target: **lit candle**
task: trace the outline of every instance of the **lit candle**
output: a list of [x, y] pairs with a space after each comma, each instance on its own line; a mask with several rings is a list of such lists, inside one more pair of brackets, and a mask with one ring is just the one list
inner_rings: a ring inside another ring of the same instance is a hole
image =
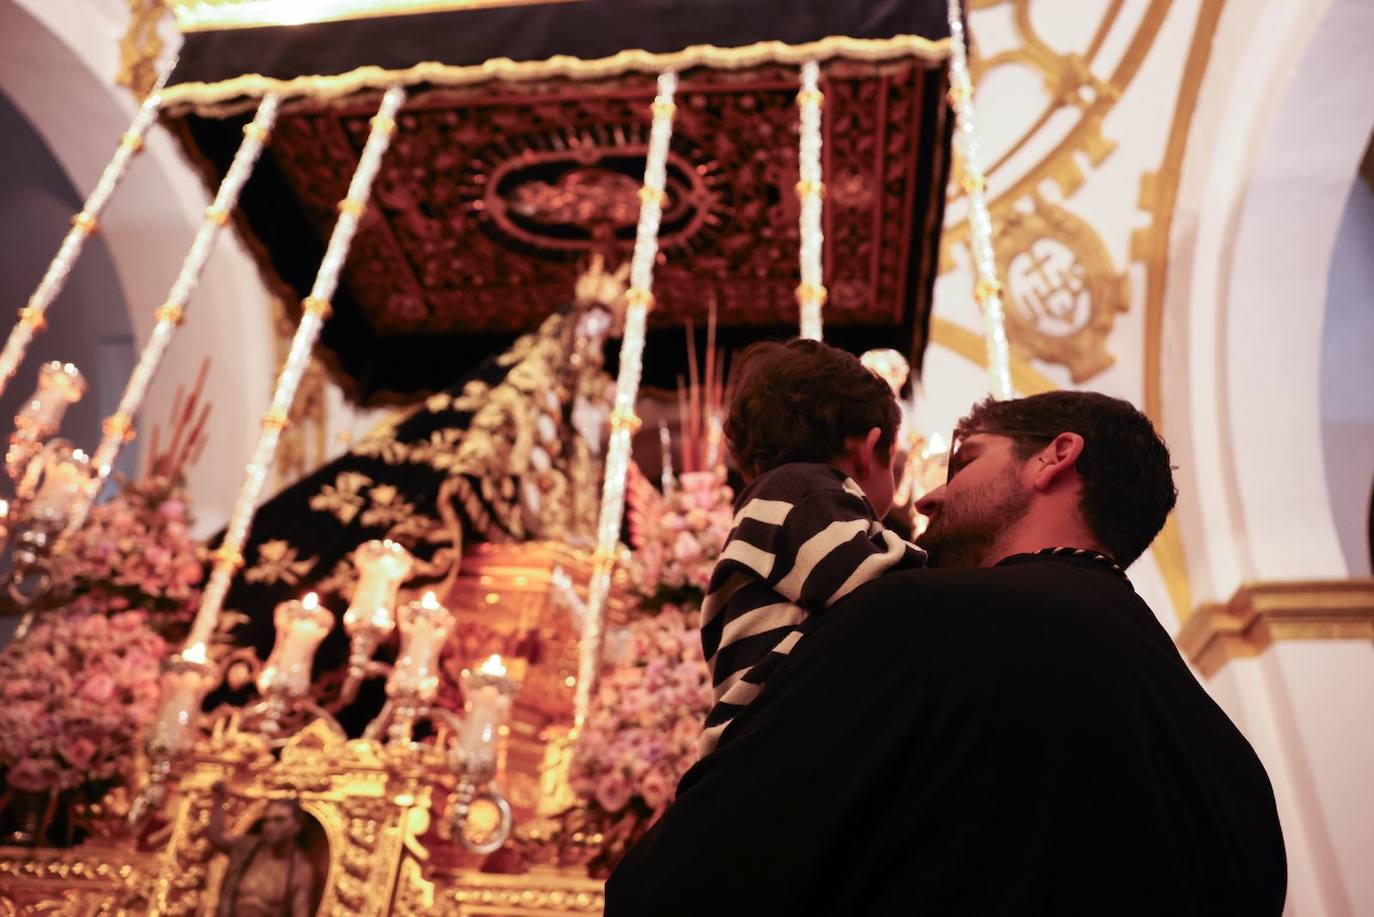
[[505, 677], [507, 673], [507, 669], [500, 655], [494, 654], [486, 659], [478, 670], [481, 674], [490, 675], [496, 677]]
[[161, 678], [161, 703], [148, 744], [149, 751], [156, 757], [170, 758], [189, 750], [195, 739], [195, 730], [204, 698], [215, 683], [215, 670], [195, 655], [204, 656], [204, 644], [193, 644], [181, 656], [168, 659]]
[[887, 382], [894, 394], [899, 394], [910, 375], [910, 367], [908, 361], [896, 350], [884, 348], [866, 351], [860, 358], [861, 364]]
[[360, 546], [355, 553], [354, 562], [358, 572], [358, 584], [343, 619], [346, 631], [352, 636], [367, 631], [378, 641], [389, 635], [395, 626], [392, 610], [396, 602], [397, 591], [411, 570], [413, 559], [403, 546], [390, 540], [372, 540]]
[[256, 682], [259, 692], [264, 695], [278, 694], [293, 698], [304, 697], [309, 691], [313, 658], [320, 643], [334, 627], [334, 616], [329, 610], [320, 606], [316, 593], [311, 592], [302, 600], [291, 600], [278, 605], [274, 614], [276, 633], [275, 645]]
[[38, 385], [32, 397], [20, 408], [15, 417], [15, 428], [36, 440], [40, 440], [56, 432], [67, 407], [81, 398], [85, 391], [86, 383], [78, 368], [74, 364], [52, 361], [43, 365], [40, 371]]
[[458, 738], [460, 752], [469, 767], [495, 767], [495, 744], [502, 726], [508, 717], [513, 698], [518, 686], [507, 677], [507, 667], [499, 655], [492, 655], [474, 671], [464, 671], [461, 679], [464, 696], [464, 715], [462, 729]]
[[446, 640], [453, 627], [453, 616], [437, 599], [433, 591], [428, 591], [419, 601], [413, 601], [402, 607], [400, 614], [401, 647], [387, 684], [387, 695], [424, 702], [431, 700], [436, 695], [439, 679], [439, 658]]
[[90, 481], [88, 458], [83, 451], [64, 447], [48, 454], [42, 481], [30, 505], [29, 514], [36, 519], [50, 523], [64, 522], [75, 502], [81, 497]]

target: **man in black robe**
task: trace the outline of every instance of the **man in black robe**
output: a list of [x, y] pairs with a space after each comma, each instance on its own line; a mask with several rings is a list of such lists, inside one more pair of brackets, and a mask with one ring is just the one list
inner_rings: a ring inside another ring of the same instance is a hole
[[726, 729], [715, 752], [683, 777], [674, 806], [624, 860], [608, 882], [606, 915], [1018, 914], [1091, 915], [1278, 915], [1287, 889], [1284, 848], [1271, 786], [1252, 748], [1195, 680], [1161, 625], [1121, 572], [1157, 535], [1176, 499], [1167, 450], [1145, 418], [1127, 403], [1090, 393], [1059, 392], [978, 406], [957, 429], [948, 482], [918, 504], [931, 525], [920, 541], [940, 568], [894, 573], [863, 587], [812, 627], [753, 704]]

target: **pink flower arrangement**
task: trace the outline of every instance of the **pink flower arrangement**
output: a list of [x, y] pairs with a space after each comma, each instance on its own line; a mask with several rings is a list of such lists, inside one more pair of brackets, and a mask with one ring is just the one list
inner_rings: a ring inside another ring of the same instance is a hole
[[637, 531], [635, 560], [631, 573], [635, 588], [648, 599], [667, 592], [678, 600], [690, 598], [684, 592], [704, 594], [717, 558], [730, 532], [733, 519], [733, 493], [718, 470], [683, 473], [670, 492], [641, 509], [643, 524]]
[[86, 525], [73, 538], [68, 551], [54, 563], [55, 601], [62, 606], [83, 611], [101, 609], [114, 612], [142, 607], [158, 619], [153, 622], [163, 628], [189, 619], [198, 603], [203, 570], [199, 546], [190, 534], [190, 523], [184, 491], [178, 482], [157, 474], [125, 484], [116, 497], [93, 509]]
[[667, 606], [657, 615], [635, 619], [611, 645], [614, 656], [599, 677], [589, 717], [577, 741], [572, 774], [572, 788], [612, 817], [629, 809], [650, 821], [657, 816], [672, 798], [678, 781], [696, 759], [701, 725], [712, 701], [712, 688], [701, 649], [695, 610]]
[[13, 789], [28, 792], [52, 792], [120, 780], [132, 756], [137, 738], [155, 713], [159, 695], [158, 676], [167, 645], [149, 626], [146, 613], [130, 610], [108, 616], [88, 611], [74, 611], [41, 619], [21, 644], [8, 646], [0, 655], [0, 767], [5, 768], [4, 781]]
[[28, 636], [0, 650], [0, 766], [6, 786], [23, 792], [61, 792], [79, 787], [100, 792], [123, 779], [133, 759], [137, 741], [154, 714], [159, 698], [159, 675], [168, 640], [179, 640], [199, 601], [203, 570], [198, 544], [192, 539], [184, 491], [177, 478], [154, 474], [124, 484], [114, 498], [93, 510], [88, 521], [52, 565], [53, 585], [43, 602], [44, 609]]

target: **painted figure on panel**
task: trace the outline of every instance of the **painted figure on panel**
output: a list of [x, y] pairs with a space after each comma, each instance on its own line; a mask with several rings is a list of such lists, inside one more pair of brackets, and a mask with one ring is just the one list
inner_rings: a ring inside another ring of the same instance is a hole
[[211, 814], [210, 839], [215, 848], [229, 857], [229, 863], [221, 889], [217, 910], [218, 917], [308, 917], [314, 913], [318, 896], [315, 867], [303, 844], [303, 832], [312, 822], [295, 799], [278, 799], [270, 801], [257, 824], [240, 837], [230, 837], [224, 830], [223, 783], [214, 787]]

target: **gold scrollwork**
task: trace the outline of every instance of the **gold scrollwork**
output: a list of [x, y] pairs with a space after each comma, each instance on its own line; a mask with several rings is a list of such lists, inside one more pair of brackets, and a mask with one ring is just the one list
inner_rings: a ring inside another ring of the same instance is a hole
[[271, 540], [259, 545], [257, 553], [257, 562], [245, 571], [244, 577], [247, 582], [270, 585], [279, 582], [295, 585], [313, 570], [317, 558], [311, 557], [300, 560], [297, 556], [297, 549], [282, 540]]
[[1087, 221], [1033, 193], [1031, 211], [1014, 211], [1001, 222], [996, 240], [999, 274], [1006, 278], [1006, 313], [1009, 338], [1013, 347], [1032, 357], [1067, 366], [1075, 383], [1080, 383], [1100, 373], [1115, 362], [1105, 347], [1118, 313], [1129, 310], [1129, 289], [1126, 277], [1115, 270], [1105, 245]]

